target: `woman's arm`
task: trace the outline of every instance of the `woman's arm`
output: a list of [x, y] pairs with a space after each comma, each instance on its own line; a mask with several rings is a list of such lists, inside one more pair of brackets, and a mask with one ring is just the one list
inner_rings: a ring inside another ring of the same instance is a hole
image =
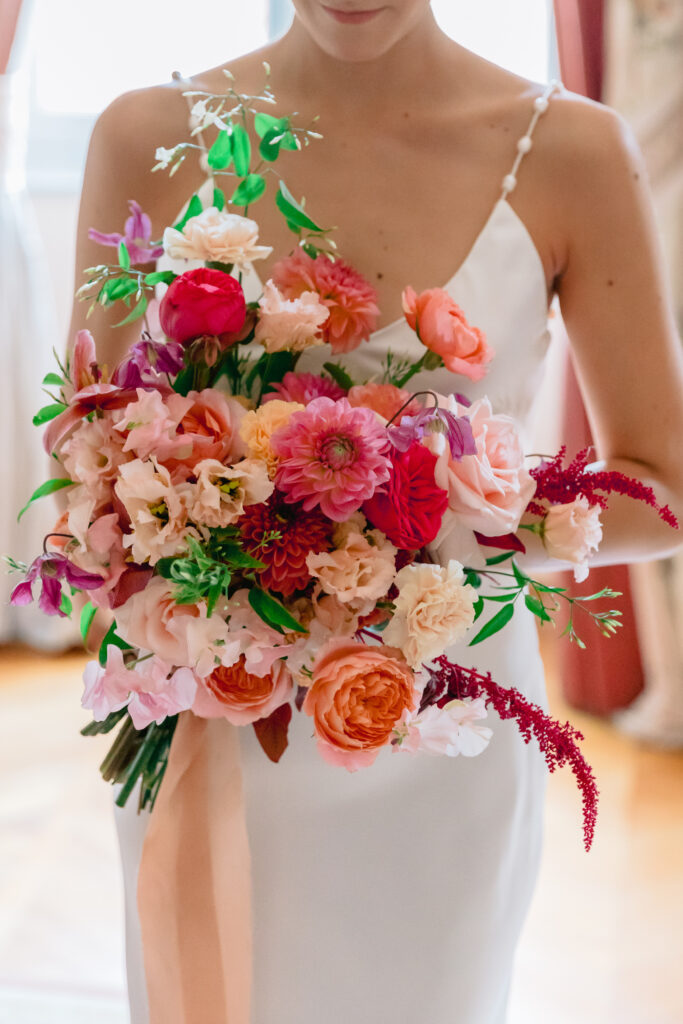
[[[669, 504], [683, 524], [683, 361], [644, 162], [629, 126], [614, 110], [570, 96], [555, 100], [557, 115], [552, 170], [556, 205], [552, 213], [559, 236], [566, 240], [556, 287], [599, 459], [606, 467], [634, 476], [653, 487], [661, 504]], [[683, 543], [683, 530], [675, 531], [661, 521], [651, 508], [627, 498], [610, 496], [610, 508], [602, 517], [605, 538], [592, 564], [610, 564], [663, 557]], [[538, 550], [528, 556], [530, 565], [541, 556]]]

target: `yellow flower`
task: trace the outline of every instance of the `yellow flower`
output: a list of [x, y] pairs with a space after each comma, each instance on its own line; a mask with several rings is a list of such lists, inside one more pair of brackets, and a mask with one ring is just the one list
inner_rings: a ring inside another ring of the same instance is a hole
[[293, 413], [304, 409], [303, 404], [275, 399], [264, 404], [254, 411], [248, 411], [240, 423], [240, 436], [248, 447], [250, 456], [266, 463], [269, 477], [274, 478], [277, 467], [278, 460], [270, 445], [270, 439], [273, 433], [288, 422]]

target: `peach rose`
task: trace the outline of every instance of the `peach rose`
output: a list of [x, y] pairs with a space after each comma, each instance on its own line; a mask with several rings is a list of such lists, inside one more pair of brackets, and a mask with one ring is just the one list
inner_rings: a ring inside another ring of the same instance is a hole
[[494, 352], [488, 345], [482, 331], [468, 323], [463, 312], [448, 293], [442, 289], [429, 289], [417, 295], [411, 287], [407, 287], [402, 294], [403, 309], [409, 326], [415, 331], [422, 344], [441, 357], [447, 369], [454, 373], [463, 375], [472, 380], [479, 380], [487, 373], [487, 365], [494, 358]]
[[[496, 536], [516, 531], [523, 513], [535, 490], [535, 482], [524, 466], [524, 456], [518, 429], [513, 418], [504, 414], [493, 414], [489, 399], [485, 397], [474, 402], [467, 408], [450, 399], [451, 410], [458, 415], [467, 415], [470, 421], [477, 449], [476, 454], [464, 456], [460, 461], [453, 460], [444, 437], [438, 434], [429, 434], [424, 441], [439, 457], [435, 470], [435, 482], [448, 492], [449, 510], [454, 513], [459, 525], [487, 536]], [[448, 525], [445, 517], [444, 528]]]
[[198, 717], [211, 718], [223, 717], [235, 725], [246, 725], [266, 717], [289, 699], [293, 689], [292, 676], [282, 661], [276, 661], [269, 672], [262, 676], [247, 672], [243, 656], [231, 667], [220, 666], [204, 679], [199, 681], [199, 686], [192, 710]]
[[245, 411], [243, 404], [215, 388], [207, 388], [199, 392], [191, 390], [187, 396], [172, 395], [165, 401], [170, 415], [178, 424], [174, 437], [167, 441], [161, 440], [155, 450], [156, 457], [174, 473], [174, 480], [179, 476], [186, 478], [203, 459], [215, 459], [222, 462], [231, 462], [245, 454], [239, 430]]
[[399, 388], [392, 384], [381, 384], [370, 382], [363, 385], [355, 385], [351, 387], [347, 395], [348, 402], [354, 407], [366, 407], [371, 409], [386, 420], [391, 420], [403, 408], [402, 415], [416, 415], [422, 407], [420, 403], [416, 400], [407, 405], [412, 395], [410, 391]]
[[416, 670], [424, 662], [442, 654], [447, 647], [461, 640], [474, 621], [474, 603], [477, 593], [471, 585], [465, 584], [462, 564], [451, 559], [446, 567], [425, 563], [414, 563], [401, 569], [395, 578], [399, 593], [394, 602], [396, 610], [383, 635], [386, 642], [400, 648], [411, 667]]
[[585, 496], [579, 496], [572, 502], [559, 505], [552, 505], [543, 520], [542, 535], [544, 545], [550, 557], [575, 564], [574, 576], [577, 583], [585, 580], [588, 575], [588, 560], [592, 552], [597, 551], [602, 538], [602, 527], [600, 521], [600, 506], [590, 506]]
[[262, 344], [266, 352], [270, 353], [284, 350], [294, 352], [301, 352], [310, 347], [323, 344], [321, 329], [329, 317], [327, 307], [321, 302], [317, 292], [305, 291], [295, 299], [285, 299], [271, 281], [267, 281], [264, 287], [264, 294], [259, 304], [260, 316], [255, 330], [254, 341]]
[[396, 724], [407, 710], [414, 709], [417, 699], [414, 675], [399, 650], [384, 646], [372, 646], [344, 639], [330, 640], [321, 648], [314, 663], [312, 680], [303, 703], [303, 712], [312, 717], [320, 755], [330, 763], [345, 767], [350, 771], [372, 764], [381, 748], [390, 742]]
[[270, 443], [271, 436], [281, 427], [288, 422], [293, 413], [304, 409], [303, 404], [275, 399], [245, 414], [240, 426], [240, 436], [247, 446], [249, 455], [254, 458], [265, 462], [268, 469], [268, 474], [271, 479], [275, 476], [278, 463], [278, 458], [272, 450]]
[[189, 219], [181, 231], [171, 227], [165, 229], [163, 239], [164, 250], [171, 259], [185, 259], [232, 264], [240, 269], [246, 269], [255, 260], [266, 258], [272, 251], [272, 247], [257, 244], [258, 234], [258, 224], [250, 218], [220, 210], [213, 206], [205, 209], [198, 215]]

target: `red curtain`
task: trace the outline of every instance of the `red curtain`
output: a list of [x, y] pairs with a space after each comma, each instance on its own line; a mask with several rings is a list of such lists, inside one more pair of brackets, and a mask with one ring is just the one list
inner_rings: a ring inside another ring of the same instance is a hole
[[0, 74], [4, 74], [8, 69], [10, 56], [23, 0], [0, 0]]
[[[558, 661], [562, 688], [569, 703], [580, 709], [603, 715], [630, 704], [643, 688], [644, 683], [628, 569], [625, 565], [594, 569], [584, 584], [576, 585], [570, 577], [567, 584], [572, 595], [588, 594], [607, 586], [624, 594], [619, 600], [623, 625], [618, 634], [608, 640], [593, 630], [587, 651], [579, 650], [575, 645], [565, 646]], [[601, 100], [604, 63], [604, 28], [605, 0], [554, 0], [558, 48], [562, 80], [568, 90]], [[570, 455], [593, 442], [574, 371], [569, 363], [567, 370], [563, 436]]]

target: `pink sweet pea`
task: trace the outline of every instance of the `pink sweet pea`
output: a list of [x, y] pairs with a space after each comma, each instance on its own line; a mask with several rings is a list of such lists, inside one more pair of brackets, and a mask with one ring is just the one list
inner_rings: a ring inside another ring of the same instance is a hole
[[169, 666], [156, 656], [141, 663], [129, 674], [132, 678], [131, 685], [133, 689], [128, 706], [128, 711], [136, 729], [143, 729], [153, 722], [160, 724], [168, 715], [175, 715], [190, 708], [194, 702], [197, 690], [197, 683], [194, 673], [188, 668], [178, 668], [169, 676]]
[[131, 673], [125, 666], [121, 649], [110, 644], [107, 649], [107, 662], [103, 669], [96, 660], [88, 662], [83, 673], [84, 691], [81, 703], [83, 707], [92, 711], [95, 721], [103, 721], [111, 713], [125, 707], [128, 701], [131, 687], [130, 682]]
[[151, 262], [163, 254], [163, 246], [155, 246], [151, 244], [152, 227], [149, 216], [143, 212], [139, 204], [134, 200], [129, 200], [129, 209], [132, 213], [125, 222], [124, 233], [103, 233], [93, 228], [89, 228], [88, 237], [99, 244], [118, 248], [119, 244], [123, 241], [129, 253], [131, 264], [141, 264]]

